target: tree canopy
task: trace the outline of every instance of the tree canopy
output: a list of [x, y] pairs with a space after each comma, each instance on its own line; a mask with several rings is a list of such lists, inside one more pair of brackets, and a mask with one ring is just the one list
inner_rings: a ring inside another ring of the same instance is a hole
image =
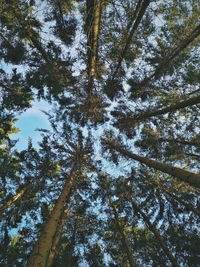
[[[120, 266], [125, 267], [154, 266], [200, 266], [200, 234], [199, 230], [200, 204], [199, 194], [200, 182], [199, 164], [200, 158], [200, 26], [199, 22], [200, 12], [199, 1], [194, 0], [5, 0], [0, 0], [0, 57], [1, 61], [0, 74], [0, 219], [0, 266], [54, 267], [76, 267]], [[49, 130], [40, 128], [41, 140], [36, 148], [30, 139], [27, 147], [20, 151], [12, 135], [18, 131], [15, 125], [17, 118], [39, 100], [47, 101], [51, 108], [45, 114], [51, 126]]]

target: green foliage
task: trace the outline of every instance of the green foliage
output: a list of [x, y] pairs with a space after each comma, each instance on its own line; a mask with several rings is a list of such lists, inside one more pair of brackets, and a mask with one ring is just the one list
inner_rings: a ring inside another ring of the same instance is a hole
[[[101, 10], [98, 15], [99, 25], [90, 25], [95, 19], [95, 6], [98, 1], [78, 0], [0, 0], [0, 47], [1, 68], [0, 73], [0, 196], [1, 200], [0, 209], [15, 197], [21, 189], [26, 188], [23, 194], [9, 205], [0, 215], [0, 266], [26, 266], [31, 252], [45, 225], [51, 216], [53, 208], [72, 170], [76, 170], [77, 177], [74, 181], [63, 208], [65, 216], [58, 221], [61, 226], [60, 235], [56, 234], [54, 238], [58, 237], [57, 249], [52, 247], [55, 254], [52, 266], [95, 266], [130, 266], [131, 259], [136, 262], [136, 266], [173, 266], [173, 257], [180, 266], [199, 266], [199, 190], [175, 179], [169, 175], [139, 163], [112, 149], [112, 144], [117, 144], [122, 148], [127, 148], [138, 155], [184, 169], [194, 173], [198, 172], [200, 147], [199, 134], [199, 101], [182, 108], [170, 109], [166, 108], [199, 95], [200, 74], [199, 69], [199, 4], [197, 0], [138, 1], [124, 0], [102, 1]], [[41, 139], [38, 148], [34, 148], [30, 139], [27, 149], [17, 151], [17, 143], [11, 136], [19, 130], [15, 127], [16, 117], [30, 107], [35, 98], [47, 100], [53, 109], [46, 114], [51, 126], [51, 130], [40, 129]], [[91, 60], [95, 61], [95, 75], [89, 75], [93, 70], [88, 70]], [[97, 40], [92, 35], [92, 29], [98, 31]], [[151, 116], [151, 111], [165, 111]], [[94, 41], [96, 46], [93, 52]]]

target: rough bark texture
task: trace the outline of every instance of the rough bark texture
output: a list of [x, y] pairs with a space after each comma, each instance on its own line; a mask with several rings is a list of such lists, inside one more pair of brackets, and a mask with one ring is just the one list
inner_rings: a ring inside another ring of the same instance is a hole
[[30, 256], [27, 266], [30, 267], [45, 267], [51, 247], [52, 247], [53, 239], [60, 223], [60, 219], [63, 212], [66, 201], [66, 200], [75, 181], [76, 175], [77, 177], [75, 170], [72, 170], [71, 173], [64, 186], [61, 194], [56, 202], [48, 222], [46, 224], [31, 255]]
[[177, 267], [180, 265], [177, 263], [175, 258], [168, 248], [167, 245], [157, 229], [156, 228], [150, 221], [148, 217], [149, 216], [146, 216], [136, 203], [131, 200], [131, 201], [133, 208], [136, 212], [136, 213], [140, 214], [146, 224], [151, 232], [155, 235], [156, 239], [159, 243], [163, 250], [166, 255], [171, 262], [172, 264], [172, 266]]
[[64, 210], [61, 216], [59, 225], [57, 227], [55, 234], [53, 238], [51, 249], [50, 249], [48, 257], [46, 262], [46, 266], [44, 267], [50, 267], [52, 266], [56, 256], [57, 250], [60, 240], [63, 228], [64, 225], [66, 221], [66, 217], [68, 216], [69, 212], [68, 208], [67, 210]]
[[125, 156], [133, 159], [142, 163], [146, 164], [146, 165], [155, 169], [171, 175], [175, 177], [182, 182], [185, 182], [194, 187], [199, 188], [200, 188], [200, 174], [196, 174], [182, 169], [177, 167], [174, 167], [170, 165], [163, 163], [158, 162], [154, 160], [149, 159], [145, 157], [140, 157], [142, 156], [137, 155], [126, 150], [119, 145], [115, 144], [112, 142], [108, 141], [104, 141], [105, 144], [109, 146], [108, 147], [114, 150], [115, 150]]
[[94, 78], [95, 78], [97, 67], [98, 69], [98, 63], [97, 65], [98, 59], [98, 41], [99, 37], [101, 20], [102, 10], [102, 1], [100, 0], [87, 0], [86, 3], [86, 24], [87, 44], [87, 64], [88, 84], [88, 91], [91, 92]]

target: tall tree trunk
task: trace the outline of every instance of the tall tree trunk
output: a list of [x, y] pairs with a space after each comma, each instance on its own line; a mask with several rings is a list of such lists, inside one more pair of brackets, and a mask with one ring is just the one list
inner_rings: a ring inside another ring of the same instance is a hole
[[72, 193], [72, 189], [69, 194], [69, 195], [66, 200], [66, 205], [64, 206], [68, 206], [68, 207], [64, 208], [64, 209], [62, 213], [60, 218], [60, 222], [58, 226], [57, 227], [55, 234], [53, 238], [51, 249], [50, 249], [46, 263], [46, 266], [44, 267], [50, 267], [52, 266], [55, 259], [55, 257], [57, 253], [57, 249], [60, 242], [61, 237], [64, 225], [66, 221], [68, 214], [69, 216], [70, 209], [69, 207], [67, 204], [69, 203]]
[[[181, 109], [198, 104], [200, 103], [200, 96], [196, 96], [189, 99], [181, 101], [175, 104], [173, 104], [164, 108], [160, 109], [159, 108], [152, 111], [148, 111], [134, 116], [129, 112], [128, 114], [124, 115], [120, 112], [118, 111], [114, 111], [112, 112], [113, 116], [117, 117], [119, 125], [128, 125], [130, 128], [135, 126], [135, 123], [138, 122], [146, 120], [152, 117], [158, 116], [169, 113], [170, 112], [174, 112]], [[195, 145], [199, 143], [197, 142], [195, 142]]]
[[46, 263], [45, 267], [50, 267], [52, 266], [55, 259], [56, 254], [57, 252], [57, 248], [60, 241], [61, 236], [63, 227], [65, 223], [67, 214], [68, 213], [67, 211], [63, 211], [63, 212], [60, 219], [60, 223], [57, 227], [55, 234], [53, 238], [51, 249], [50, 249], [48, 257]]
[[19, 198], [21, 198], [28, 189], [29, 187], [30, 189], [30, 184], [25, 186], [24, 186], [18, 191], [16, 195], [12, 196], [6, 203], [5, 202], [1, 208], [0, 206], [0, 218], [2, 217], [2, 213], [9, 207], [15, 203]]
[[87, 44], [87, 63], [88, 83], [88, 92], [91, 93], [92, 88], [94, 80], [98, 66], [98, 41], [99, 37], [101, 20], [102, 12], [102, 0], [87, 0], [86, 3], [86, 24]]
[[130, 24], [130, 26], [131, 28], [124, 47], [122, 51], [118, 61], [117, 66], [114, 73], [113, 74], [112, 79], [113, 81], [118, 72], [122, 62], [126, 54], [128, 49], [129, 49], [131, 42], [132, 39], [137, 30], [140, 23], [145, 13], [145, 12], [151, 1], [149, 0], [138, 0], [138, 1], [135, 12], [134, 17], [134, 19], [132, 23], [132, 28]]
[[74, 183], [77, 176], [77, 172], [73, 169], [70, 174], [57, 201], [56, 202], [50, 217], [43, 230], [43, 231], [40, 236], [37, 243], [34, 248], [30, 256], [27, 266], [30, 267], [45, 267], [51, 247], [52, 247], [53, 239], [60, 223], [61, 216], [63, 212], [66, 201], [66, 199], [69, 195], [71, 189]]
[[130, 266], [130, 267], [134, 267], [136, 266], [135, 259], [132, 254], [132, 253], [129, 243], [128, 239], [124, 231], [123, 227], [120, 222], [119, 218], [118, 213], [115, 206], [109, 196], [108, 195], [110, 205], [113, 210], [114, 214], [117, 227], [119, 232], [121, 236], [122, 243], [125, 249], [128, 259]]
[[165, 114], [169, 112], [173, 112], [183, 108], [185, 108], [189, 106], [195, 105], [199, 103], [200, 103], [200, 95], [199, 95], [186, 100], [181, 101], [175, 104], [173, 104], [162, 109], [157, 109], [153, 111], [146, 112], [142, 114], [134, 116], [135, 117], [130, 118], [130, 120], [135, 122], [136, 121], [145, 120], [151, 117], [157, 116]]
[[154, 168], [155, 169], [171, 175], [175, 177], [182, 182], [185, 182], [194, 187], [199, 188], [200, 188], [200, 174], [196, 174], [182, 169], [177, 167], [174, 167], [170, 165], [163, 163], [158, 162], [154, 160], [149, 159], [145, 157], [142, 157], [126, 150], [119, 145], [107, 140], [104, 140], [103, 143], [107, 145], [110, 148], [118, 152], [123, 155], [123, 156], [128, 157], [145, 164], [150, 167]]
[[130, 200], [133, 208], [136, 212], [138, 214], [140, 214], [143, 219], [145, 223], [148, 227], [151, 232], [155, 235], [157, 241], [158, 241], [164, 252], [172, 264], [172, 266], [177, 267], [179, 266], [175, 258], [168, 248], [164, 240], [155, 226], [150, 222], [149, 218], [145, 214], [133, 200]]

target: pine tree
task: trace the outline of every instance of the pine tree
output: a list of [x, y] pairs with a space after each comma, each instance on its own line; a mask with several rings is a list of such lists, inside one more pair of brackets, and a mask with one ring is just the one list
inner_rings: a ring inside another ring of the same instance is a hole
[[[199, 261], [199, 249], [200, 240], [198, 235], [199, 213], [199, 197], [200, 177], [198, 173], [199, 157], [199, 48], [198, 44], [200, 32], [199, 19], [199, 3], [195, 0], [175, 1], [123, 0], [110, 1], [98, 0], [18, 0], [0, 0], [1, 26], [0, 40], [1, 76], [0, 87], [0, 196], [1, 200], [0, 209], [1, 214], [0, 229], [0, 265], [5, 266], [115, 266], [197, 266]], [[41, 137], [38, 147], [34, 149], [31, 140], [24, 150], [18, 151], [16, 142], [11, 135], [17, 131], [15, 127], [16, 118], [30, 107], [36, 99], [48, 101], [52, 108], [46, 115], [51, 125], [51, 130], [39, 129]]]

